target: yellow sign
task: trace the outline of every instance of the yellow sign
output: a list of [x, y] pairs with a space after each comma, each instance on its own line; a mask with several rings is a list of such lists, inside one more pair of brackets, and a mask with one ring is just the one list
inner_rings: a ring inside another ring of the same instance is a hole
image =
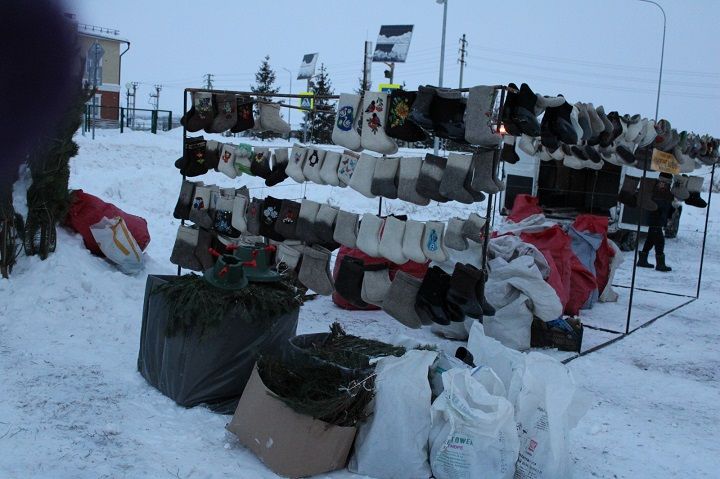
[[651, 163], [651, 169], [655, 171], [676, 175], [680, 173], [680, 166], [675, 156], [671, 153], [663, 152], [653, 148]]
[[310, 92], [301, 92], [298, 94], [304, 98], [299, 98], [299, 105], [301, 109], [309, 111], [314, 108], [314, 93]]
[[380, 83], [378, 86], [380, 92], [391, 93], [392, 91], [393, 90], [402, 88], [400, 84], [388, 83]]

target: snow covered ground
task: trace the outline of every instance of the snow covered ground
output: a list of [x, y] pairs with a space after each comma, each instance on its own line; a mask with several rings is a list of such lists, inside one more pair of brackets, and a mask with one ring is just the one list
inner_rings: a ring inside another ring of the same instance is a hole
[[[228, 419], [198, 407], [186, 411], [148, 385], [136, 370], [145, 274], [173, 274], [176, 268], [168, 261], [179, 222], [172, 217], [181, 179], [172, 163], [181, 153], [181, 133], [177, 130], [164, 134], [99, 132], [95, 141], [79, 135], [80, 155], [73, 160], [71, 187], [84, 190], [148, 220], [152, 239], [146, 255], [146, 273], [126, 277], [100, 258], [92, 257], [84, 248], [80, 237], [60, 229], [57, 252], [46, 261], [22, 256], [10, 279], [0, 281], [0, 478], [220, 478], [267, 478], [276, 477], [223, 429]], [[569, 364], [579, 384], [594, 396], [593, 406], [570, 436], [576, 478], [653, 478], [670, 477], [715, 478], [720, 475], [720, 361], [718, 317], [720, 302], [715, 293], [720, 287], [719, 212], [711, 212], [701, 299], [666, 316], [617, 343]], [[686, 206], [679, 237], [668, 241], [667, 257], [674, 270], [667, 274], [644, 269], [638, 273], [638, 286], [694, 296], [705, 212]], [[299, 333], [325, 331], [330, 323], [338, 319], [349, 332], [385, 340], [398, 333], [453, 347], [426, 330], [409, 330], [383, 313], [347, 312], [334, 307], [328, 298], [320, 298], [302, 307]], [[308, 198], [331, 202], [353, 211], [377, 211], [377, 200], [370, 200], [353, 191], [312, 185], [307, 190]], [[619, 304], [600, 304], [585, 317], [587, 323], [612, 329], [624, 327], [628, 290], [617, 288], [621, 296]], [[633, 327], [661, 311], [686, 302], [687, 298], [638, 292]], [[384, 204], [384, 212], [404, 211], [417, 220], [468, 214], [468, 208], [454, 203], [424, 209], [390, 200]], [[287, 183], [271, 190], [274, 197], [301, 198], [303, 187]], [[227, 186], [241, 184], [247, 177], [232, 180], [211, 172], [202, 180]], [[632, 259], [628, 254], [615, 283], [629, 284]], [[613, 335], [589, 332], [586, 341], [598, 341]], [[343, 471], [324, 476], [335, 478], [359, 477]], [[251, 191], [259, 197], [270, 193], [268, 189]], [[260, 180], [249, 180], [248, 186], [260, 186]]]

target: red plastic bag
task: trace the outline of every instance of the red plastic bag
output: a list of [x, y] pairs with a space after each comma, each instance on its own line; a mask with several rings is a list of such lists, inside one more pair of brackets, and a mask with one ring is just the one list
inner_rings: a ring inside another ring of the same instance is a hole
[[111, 219], [119, 216], [123, 218], [130, 232], [140, 248], [144, 251], [151, 240], [146, 220], [141, 217], [127, 213], [112, 204], [106, 202], [95, 196], [85, 193], [81, 190], [75, 190], [72, 194], [72, 202], [64, 222], [64, 225], [81, 234], [85, 245], [92, 253], [100, 256], [104, 256], [91, 233], [90, 227], [100, 222], [103, 217]]
[[578, 231], [583, 231], [591, 233], [603, 235], [603, 241], [596, 254], [595, 266], [596, 272], [595, 277], [599, 293], [602, 293], [606, 287], [608, 282], [611, 262], [615, 255], [615, 251], [609, 243], [607, 236], [609, 218], [602, 216], [584, 214], [577, 217], [572, 226]]
[[537, 197], [526, 194], [519, 194], [514, 198], [513, 206], [508, 218], [512, 222], [517, 223], [532, 215], [541, 213], [543, 212], [539, 205], [539, 201]]

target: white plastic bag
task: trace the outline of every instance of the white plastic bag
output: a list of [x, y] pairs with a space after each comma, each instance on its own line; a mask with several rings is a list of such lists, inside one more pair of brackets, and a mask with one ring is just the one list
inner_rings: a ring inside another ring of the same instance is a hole
[[[505, 398], [490, 394], [486, 388], [468, 369], [452, 369], [442, 374], [445, 390], [432, 406], [432, 428], [430, 434], [430, 461], [433, 474], [436, 479], [473, 479], [477, 478], [500, 479], [509, 479], [513, 477], [519, 446], [512, 404]], [[484, 378], [494, 384], [499, 384], [500, 380], [487, 368], [482, 368]]]
[[143, 269], [144, 265], [143, 258], [143, 253], [136, 241], [129, 230], [123, 218], [118, 216], [112, 219], [104, 217], [96, 224], [91, 226], [90, 230], [101, 251], [112, 262], [123, 272], [127, 274], [133, 274]]
[[533, 319], [533, 315], [528, 306], [528, 297], [523, 294], [519, 294], [513, 301], [496, 309], [495, 315], [491, 316], [485, 316], [483, 320], [484, 330], [486, 335], [499, 341], [504, 345], [510, 348], [521, 351], [530, 349], [531, 345], [531, 326]]
[[440, 352], [431, 367], [430, 372], [430, 381], [433, 397], [438, 397], [443, 392], [444, 388], [442, 376], [444, 372], [456, 368], [465, 368], [470, 369], [470, 366], [461, 360], [444, 352]]
[[360, 426], [355, 440], [355, 450], [348, 467], [350, 471], [380, 479], [418, 479], [429, 478], [431, 474], [428, 458], [428, 442], [430, 427], [431, 387], [428, 379], [429, 369], [437, 356], [437, 352], [422, 350], [411, 350], [401, 357], [387, 357], [379, 360], [376, 367], [376, 395], [374, 401], [374, 412], [367, 422]]

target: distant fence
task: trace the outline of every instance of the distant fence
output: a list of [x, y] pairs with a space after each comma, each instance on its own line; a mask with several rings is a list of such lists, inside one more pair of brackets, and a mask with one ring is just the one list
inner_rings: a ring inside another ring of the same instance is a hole
[[119, 129], [121, 133], [126, 129], [137, 131], [149, 131], [156, 134], [158, 130], [163, 131], [167, 131], [176, 126], [173, 122], [173, 111], [165, 110], [135, 109], [131, 108], [87, 104], [84, 114], [83, 128], [85, 132], [89, 132], [93, 127], [103, 129]]

